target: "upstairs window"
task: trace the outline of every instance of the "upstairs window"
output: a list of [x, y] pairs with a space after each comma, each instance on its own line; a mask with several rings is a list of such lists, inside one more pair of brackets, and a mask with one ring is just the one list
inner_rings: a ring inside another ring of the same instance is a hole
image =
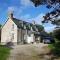
[[28, 31], [28, 35], [30, 38], [31, 34], [31, 31]]
[[11, 40], [14, 40], [14, 33], [12, 33], [11, 38]]
[[26, 29], [26, 26], [24, 24], [24, 29]]
[[31, 37], [31, 34], [28, 34], [29, 37]]
[[12, 31], [14, 31], [14, 24], [12, 24]]

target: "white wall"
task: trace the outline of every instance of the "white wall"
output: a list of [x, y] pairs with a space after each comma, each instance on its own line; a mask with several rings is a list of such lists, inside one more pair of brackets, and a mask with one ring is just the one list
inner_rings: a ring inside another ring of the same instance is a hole
[[32, 35], [30, 36], [27, 35], [27, 43], [31, 43], [34, 42], [35, 39], [34, 34], [30, 34]]
[[[11, 33], [14, 33], [14, 40], [12, 40], [12, 42], [17, 42], [17, 28], [16, 24], [11, 20], [13, 19], [8, 19], [8, 20], [4, 26], [3, 25], [1, 36], [1, 42], [2, 44], [6, 44], [7, 42], [11, 41], [11, 37]], [[14, 24], [14, 31], [12, 31], [12, 24]]]

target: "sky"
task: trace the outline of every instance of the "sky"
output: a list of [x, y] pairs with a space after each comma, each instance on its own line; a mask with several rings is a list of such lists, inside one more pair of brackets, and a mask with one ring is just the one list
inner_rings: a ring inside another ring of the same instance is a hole
[[45, 5], [41, 5], [37, 7], [35, 7], [33, 3], [29, 0], [0, 0], [0, 24], [4, 25], [3, 24], [7, 21], [9, 11], [13, 11], [14, 17], [18, 19], [24, 20], [25, 21], [33, 23], [31, 22], [35, 21], [37, 23], [35, 24], [40, 24], [44, 26], [46, 31], [48, 31], [49, 32], [53, 30], [55, 26], [53, 26], [53, 25], [49, 23], [45, 24], [42, 24], [41, 21], [43, 20], [43, 16], [48, 12], [52, 11], [54, 9], [47, 9]]

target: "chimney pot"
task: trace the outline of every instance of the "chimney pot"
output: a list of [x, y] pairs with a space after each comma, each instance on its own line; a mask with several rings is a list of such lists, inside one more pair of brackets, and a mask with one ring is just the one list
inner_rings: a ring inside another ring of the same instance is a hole
[[11, 10], [8, 14], [8, 18], [12, 19], [13, 17], [13, 12]]

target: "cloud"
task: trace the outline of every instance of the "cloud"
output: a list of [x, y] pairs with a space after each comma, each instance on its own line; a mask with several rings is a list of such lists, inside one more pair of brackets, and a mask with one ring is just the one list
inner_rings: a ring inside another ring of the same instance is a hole
[[8, 12], [12, 11], [15, 17], [21, 16], [20, 15], [22, 12], [22, 8], [20, 6], [19, 8], [15, 6], [9, 6], [7, 10], [8, 10]]
[[45, 31], [48, 32], [52, 32], [54, 30], [55, 26], [51, 26], [53, 27], [45, 27]]
[[33, 23], [31, 22], [35, 21], [37, 25], [38, 24], [42, 25], [40, 24], [43, 24], [41, 22], [43, 19], [44, 14], [40, 13], [42, 14], [40, 14], [37, 16], [33, 18], [32, 18], [30, 14], [26, 14], [20, 17], [20, 19]]
[[32, 6], [34, 6], [33, 3], [29, 0], [20, 0], [21, 5], [25, 7]]
[[[14, 14], [15, 16], [16, 17], [20, 19], [25, 21], [33, 23], [31, 22], [35, 21], [37, 25], [38, 24], [42, 25], [41, 21], [43, 20], [43, 16], [46, 14], [41, 13], [36, 16], [37, 17], [31, 18], [31, 15], [29, 14], [21, 15], [23, 7], [22, 9], [22, 7], [18, 8], [14, 6], [10, 6], [9, 8], [8, 6], [8, 11], [14, 11], [16, 13]], [[50, 24], [46, 24], [46, 26], [44, 23], [43, 27], [44, 25], [45, 31], [49, 32], [53, 31], [55, 26], [54, 26]], [[25, 5], [24, 3], [25, 6], [29, 4], [27, 4]], [[26, 3], [27, 3], [28, 2], [26, 2]], [[26, 1], [26, 0], [25, 0], [25, 1]]]
[[9, 6], [7, 10], [9, 11], [7, 12], [12, 11], [13, 12], [15, 17], [18, 18], [22, 17], [21, 18], [23, 19], [24, 17], [25, 20], [29, 18], [28, 17], [31, 15], [27, 14], [26, 14], [22, 16], [21, 17], [23, 10], [27, 9], [27, 7], [31, 7], [34, 6], [32, 2], [29, 0], [20, 0], [20, 7], [14, 6]]
[[30, 14], [26, 14], [22, 16], [21, 15], [20, 19], [25, 21], [30, 22], [29, 19], [31, 19], [31, 15]]
[[43, 24], [40, 22], [43, 21], [43, 16], [46, 15], [42, 13], [40, 14], [36, 17], [31, 19], [32, 21], [31, 22], [34, 20], [36, 23], [37, 24], [43, 25], [46, 32], [52, 32], [56, 26], [52, 24], [49, 23]]
[[14, 11], [15, 9], [15, 7], [11, 6], [9, 7], [8, 8], [8, 13], [10, 11]]
[[49, 23], [47, 23], [45, 24], [44, 25], [45, 31], [48, 32], [52, 32], [55, 28], [57, 26]]
[[21, 19], [25, 19], [23, 18], [28, 19], [30, 18], [30, 15], [28, 14], [25, 15], [20, 17]]
[[36, 17], [31, 19], [33, 20], [37, 23], [35, 24], [41, 24], [39, 25], [43, 24], [40, 22], [44, 20], [43, 19], [44, 14], [42, 13], [40, 14]]

